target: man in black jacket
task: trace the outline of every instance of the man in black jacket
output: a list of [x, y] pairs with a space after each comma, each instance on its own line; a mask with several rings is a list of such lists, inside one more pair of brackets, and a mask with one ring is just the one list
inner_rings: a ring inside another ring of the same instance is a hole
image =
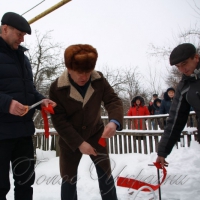
[[200, 67], [199, 56], [196, 51], [195, 45], [188, 43], [184, 43], [174, 48], [170, 55], [170, 65], [175, 65], [182, 74], [183, 74], [182, 79], [179, 83], [176, 89], [175, 95], [172, 102], [169, 113], [169, 117], [163, 134], [158, 146], [158, 156], [156, 162], [160, 162], [162, 166], [169, 164], [164, 160], [170, 153], [172, 149], [176, 142], [180, 139], [180, 135], [187, 121], [191, 106], [192, 106], [198, 118], [198, 139], [200, 139], [200, 86]]
[[154, 115], [155, 109], [153, 105], [154, 101], [154, 100], [158, 98], [158, 95], [157, 94], [153, 94], [152, 96], [152, 100], [149, 102], [148, 109], [150, 113], [150, 115]]
[[[33, 79], [32, 70], [28, 59], [24, 53], [27, 50], [19, 44], [24, 41], [24, 37], [26, 33], [31, 34], [31, 29], [27, 21], [21, 16], [13, 12], [9, 12], [4, 14], [1, 20], [0, 51], [0, 158], [1, 162], [0, 167], [0, 200], [6, 200], [6, 196], [10, 188], [9, 174], [10, 168], [10, 163], [11, 161], [15, 188], [15, 200], [32, 200], [33, 191], [32, 187], [35, 178], [34, 171], [34, 153], [32, 140], [32, 136], [35, 131], [33, 120], [32, 120], [35, 109], [31, 109], [28, 113], [24, 115], [26, 109], [24, 105], [31, 105], [43, 99], [42, 105], [46, 106], [50, 103], [53, 107], [57, 104], [38, 93], [33, 83]], [[40, 109], [40, 105], [36, 108]]]

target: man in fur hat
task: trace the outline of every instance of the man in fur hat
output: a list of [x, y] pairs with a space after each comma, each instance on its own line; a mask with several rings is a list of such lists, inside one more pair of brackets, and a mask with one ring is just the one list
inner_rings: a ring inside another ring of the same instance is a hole
[[[65, 51], [64, 56], [66, 68], [62, 75], [53, 82], [50, 88], [50, 98], [57, 103], [54, 116], [52, 114], [52, 122], [60, 137], [59, 139], [60, 153], [60, 170], [62, 179], [61, 194], [61, 200], [76, 200], [77, 198], [76, 184], [78, 179], [77, 174], [78, 165], [83, 154], [89, 155], [94, 164], [97, 172], [101, 197], [104, 200], [117, 200], [116, 190], [111, 172], [109, 157], [106, 146], [102, 146], [98, 141], [102, 138], [109, 138], [115, 135], [116, 130], [122, 130], [123, 114], [123, 109], [122, 102], [113, 89], [104, 77], [102, 73], [94, 70], [98, 55], [96, 49], [90, 45], [79, 44], [69, 46]], [[105, 127], [101, 119], [101, 105], [102, 101], [108, 113], [109, 122]]]
[[186, 124], [191, 107], [191, 105], [194, 110], [198, 118], [198, 139], [200, 139], [200, 108], [199, 110], [200, 102], [200, 67], [199, 56], [194, 45], [189, 43], [183, 43], [174, 48], [170, 55], [170, 65], [175, 65], [182, 74], [183, 74], [182, 79], [179, 83], [176, 89], [175, 95], [172, 102], [169, 112], [169, 117], [161, 139], [158, 146], [158, 156], [156, 162], [160, 162], [163, 167], [168, 164], [165, 159], [170, 153], [172, 149], [176, 142], [180, 140], [180, 135]]

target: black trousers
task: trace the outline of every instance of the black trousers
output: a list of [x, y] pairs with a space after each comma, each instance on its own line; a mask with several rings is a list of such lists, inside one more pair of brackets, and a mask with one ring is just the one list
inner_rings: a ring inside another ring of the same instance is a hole
[[[117, 200], [116, 190], [113, 177], [111, 176], [108, 180], [108, 178], [104, 171], [97, 165], [95, 165], [98, 177], [98, 178], [100, 193], [102, 200]], [[77, 200], [77, 191], [76, 187], [77, 179], [73, 179], [72, 183], [66, 182], [64, 180], [62, 181], [61, 192], [61, 200]]]
[[[32, 138], [31, 136], [29, 137], [18, 138], [14, 139], [0, 140], [0, 160], [1, 164], [0, 165], [0, 200], [6, 200], [6, 196], [10, 189], [10, 183], [9, 176], [11, 172], [13, 174], [14, 182], [14, 187], [15, 185], [14, 192], [15, 200], [32, 200], [33, 193], [33, 189], [32, 186], [34, 182], [35, 178], [34, 167], [34, 152]], [[10, 169], [10, 162], [12, 167], [12, 172]]]

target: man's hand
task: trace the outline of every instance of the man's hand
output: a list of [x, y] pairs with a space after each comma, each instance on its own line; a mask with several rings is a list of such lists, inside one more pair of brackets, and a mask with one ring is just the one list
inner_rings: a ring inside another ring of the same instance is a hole
[[93, 147], [88, 143], [84, 141], [79, 147], [80, 152], [83, 154], [92, 155], [97, 156], [97, 155]]
[[50, 103], [52, 107], [55, 107], [57, 104], [53, 101], [49, 99], [43, 99], [43, 101], [41, 105], [48, 107], [48, 106]]
[[24, 115], [22, 114], [25, 113], [26, 109], [25, 109], [24, 105], [23, 105], [17, 101], [16, 100], [12, 100], [10, 105], [9, 112], [10, 114], [18, 116]]
[[102, 138], [110, 138], [115, 135], [117, 126], [114, 122], [110, 122], [105, 126], [104, 131], [102, 135]]
[[161, 164], [162, 167], [167, 166], [168, 166], [168, 162], [166, 162], [164, 157], [158, 156], [156, 160], [156, 162]]

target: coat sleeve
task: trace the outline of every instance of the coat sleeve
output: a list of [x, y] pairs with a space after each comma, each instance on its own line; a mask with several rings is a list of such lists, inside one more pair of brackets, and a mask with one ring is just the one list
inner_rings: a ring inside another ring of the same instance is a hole
[[184, 128], [187, 121], [190, 109], [190, 105], [189, 104], [186, 100], [185, 93], [183, 96], [180, 91], [177, 90], [175, 96], [171, 105], [171, 107], [168, 120], [162, 136], [158, 146], [158, 156], [167, 157], [167, 155], [169, 155], [172, 149], [175, 144], [180, 138], [181, 133]]
[[8, 95], [1, 93], [0, 94], [0, 112], [5, 113], [9, 113], [9, 110], [12, 99], [12, 97]]

